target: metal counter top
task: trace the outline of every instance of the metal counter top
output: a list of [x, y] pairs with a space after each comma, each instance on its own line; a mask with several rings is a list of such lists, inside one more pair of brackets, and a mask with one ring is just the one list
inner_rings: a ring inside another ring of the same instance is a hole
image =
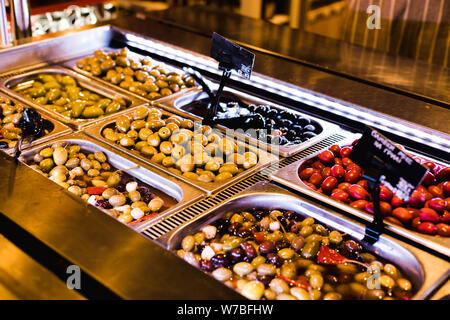
[[[9, 157], [1, 152], [0, 157], [0, 233], [22, 243], [21, 249], [61, 278], [68, 277], [67, 266], [74, 264], [79, 266], [82, 272], [82, 286], [80, 293], [89, 299], [115, 298], [138, 299], [242, 299], [242, 297], [222, 284], [211, 280], [207, 275], [184, 262], [173, 254], [100, 211], [88, 206], [80, 199], [61, 192], [61, 188], [23, 164], [17, 164]], [[58, 294], [57, 298], [65, 298]]]

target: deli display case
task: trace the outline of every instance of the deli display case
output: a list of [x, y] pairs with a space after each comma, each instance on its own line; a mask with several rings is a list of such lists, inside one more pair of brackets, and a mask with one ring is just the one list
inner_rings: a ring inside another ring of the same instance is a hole
[[[193, 68], [201, 74], [213, 94], [218, 90], [222, 72], [209, 54], [210, 38], [162, 21], [129, 17], [102, 24], [36, 37], [26, 44], [0, 49], [0, 148], [0, 195], [0, 239], [6, 243], [4, 257], [15, 255], [18, 247], [34, 261], [29, 265], [53, 274], [52, 281], [63, 281], [67, 266], [78, 265], [87, 281], [75, 296], [61, 291], [61, 283], [54, 285], [54, 298], [185, 299], [337, 300], [343, 299], [402, 300], [442, 299], [450, 277], [450, 168], [449, 101], [406, 92], [309, 65], [256, 47], [256, 65], [250, 80], [232, 74], [219, 104], [219, 116], [252, 117], [244, 129], [232, 122], [203, 123], [213, 100], [185, 67]], [[353, 169], [343, 149], [352, 147], [367, 125], [377, 130], [428, 169], [429, 179], [421, 182], [411, 203], [398, 202], [392, 192], [381, 199], [385, 225], [376, 243], [369, 243], [364, 236], [372, 221], [373, 203], [366, 182], [345, 175]], [[50, 126], [43, 135], [22, 146], [20, 157], [14, 158], [11, 137], [18, 141], [23, 130], [17, 128], [23, 108], [34, 108]], [[375, 267], [381, 268], [381, 289], [364, 287]], [[6, 296], [19, 298], [35, 297], [25, 289]], [[333, 164], [322, 157], [324, 152], [333, 154]], [[328, 177], [338, 177], [330, 187]]]

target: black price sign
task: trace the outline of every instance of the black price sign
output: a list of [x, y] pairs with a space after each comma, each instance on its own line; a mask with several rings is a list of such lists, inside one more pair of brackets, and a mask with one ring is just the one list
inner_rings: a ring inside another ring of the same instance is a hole
[[372, 128], [367, 127], [362, 136], [354, 147], [350, 155], [350, 159], [365, 169], [366, 173], [373, 177], [380, 176], [380, 183], [389, 189], [401, 199], [404, 201], [408, 201], [412, 193], [421, 183], [427, 172], [427, 168], [420, 164], [396, 146], [388, 139]]
[[222, 70], [234, 70], [241, 76], [245, 78], [250, 79], [251, 73], [254, 65], [255, 55], [247, 50], [221, 36], [217, 33], [213, 33], [212, 40], [211, 57], [218, 61], [219, 61], [219, 68]]

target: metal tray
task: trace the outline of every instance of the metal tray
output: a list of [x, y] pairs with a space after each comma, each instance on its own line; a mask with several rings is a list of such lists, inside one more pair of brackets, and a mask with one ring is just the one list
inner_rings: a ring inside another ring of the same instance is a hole
[[[319, 123], [322, 127], [322, 132], [315, 137], [300, 144], [296, 144], [285, 146], [277, 146], [274, 148], [273, 144], [266, 143], [254, 138], [249, 137], [242, 133], [236, 132], [236, 135], [243, 140], [248, 141], [252, 144], [277, 153], [283, 157], [287, 157], [299, 152], [324, 139], [331, 135], [339, 129], [339, 126], [323, 120], [274, 103], [230, 88], [225, 88], [224, 94], [228, 93], [237, 97], [247, 104], [263, 104], [279, 110], [285, 110], [298, 115], [303, 115]], [[200, 99], [207, 98], [208, 96], [205, 92], [198, 90], [187, 92], [181, 96], [166, 97], [158, 101], [159, 105], [169, 110], [174, 111], [183, 115], [194, 115], [182, 109], [182, 107], [190, 103]], [[212, 90], [217, 90], [218, 85], [209, 81]], [[226, 127], [219, 125], [215, 126], [223, 130], [231, 130]]]
[[[429, 299], [431, 300], [450, 300], [450, 280], [449, 280], [444, 284], [443, 284], [441, 288]], [[450, 277], [450, 270], [448, 273]]]
[[[100, 77], [92, 75], [91, 73], [83, 70], [77, 67], [77, 62], [82, 59], [88, 57], [92, 56], [92, 54], [89, 54], [67, 61], [62, 64], [63, 66], [71, 69], [87, 77], [94, 79], [105, 86], [107, 86], [123, 94], [129, 95], [134, 97], [137, 99], [141, 99], [147, 102], [156, 103], [169, 97], [176, 97], [193, 90], [196, 90], [195, 87], [182, 89], [179, 91], [168, 96], [153, 100], [147, 98], [123, 88], [117, 85], [111, 83], [105, 80]], [[162, 65], [169, 70], [184, 74], [183, 70], [167, 64], [150, 57], [154, 61]], [[145, 58], [145, 56], [136, 53], [130, 50], [129, 52], [130, 56], [140, 59]], [[117, 51], [121, 49], [114, 49], [110, 47], [105, 47], [100, 50], [107, 52]]]
[[[29, 143], [22, 144], [22, 150], [32, 147], [36, 145], [57, 137], [68, 133], [72, 131], [69, 127], [55, 120], [44, 114], [40, 114], [42, 118], [48, 121], [53, 125], [53, 129], [50, 133], [32, 141]], [[27, 106], [15, 99], [8, 96], [4, 94], [0, 93], [0, 97], [9, 99], [15, 104], [24, 105], [25, 108]], [[11, 155], [14, 151], [13, 147], [6, 149], [0, 149], [0, 150], [5, 152]]]
[[[76, 129], [81, 129], [94, 123], [101, 119], [107, 119], [126, 112], [130, 109], [146, 103], [145, 101], [134, 98], [131, 98], [115, 91], [108, 87], [104, 87], [92, 80], [70, 70], [60, 67], [52, 67], [38, 69], [15, 76], [1, 80], [0, 83], [0, 89], [4, 91], [13, 97], [26, 103], [60, 121]], [[80, 87], [84, 88], [100, 95], [111, 99], [118, 98], [124, 99], [128, 105], [127, 109], [119, 112], [93, 119], [75, 119], [64, 116], [46, 107], [29, 100], [17, 92], [11, 89], [14, 86], [20, 83], [33, 79], [40, 73], [61, 74], [70, 76], [76, 79]]]
[[[295, 162], [277, 171], [269, 176], [270, 179], [288, 187], [298, 191], [342, 210], [352, 215], [369, 222], [373, 222], [373, 216], [363, 211], [353, 208], [345, 203], [337, 201], [327, 195], [319, 193], [305, 185], [298, 175], [299, 171], [306, 162], [315, 157], [323, 150], [322, 149], [309, 157]], [[450, 237], [445, 238], [432, 236], [423, 234], [417, 232], [394, 224], [388, 221], [385, 221], [385, 225], [387, 229], [406, 238], [421, 244], [440, 253], [450, 257]], [[441, 162], [421, 156], [435, 162], [440, 163]], [[416, 154], [409, 151], [406, 151], [411, 154]], [[345, 142], [340, 145], [347, 145]], [[350, 139], [346, 142], [354, 141]]]
[[[304, 216], [312, 217], [331, 228], [346, 233], [360, 241], [364, 238], [365, 226], [335, 212], [330, 212], [314, 203], [267, 182], [260, 182], [228, 200], [217, 207], [206, 212], [190, 222], [178, 228], [156, 240], [161, 245], [172, 251], [176, 250], [185, 236], [193, 233], [217, 220], [230, 211], [248, 210], [250, 208], [279, 209], [292, 210]], [[450, 263], [408, 244], [383, 234], [374, 245], [365, 244], [366, 249], [385, 259], [394, 263], [409, 276], [415, 287], [419, 289], [413, 299], [426, 299], [430, 294], [445, 278], [450, 267]]]
[[[63, 142], [69, 144], [76, 144], [80, 145], [81, 149], [89, 152], [102, 151], [107, 157], [108, 161], [114, 168], [119, 169], [131, 168], [139, 164], [139, 168], [134, 169], [127, 171], [127, 173], [144, 183], [159, 190], [175, 199], [178, 203], [173, 206], [147, 220], [137, 224], [129, 226], [137, 231], [141, 231], [162, 220], [166, 217], [195, 202], [204, 197], [204, 193], [197, 189], [163, 173], [140, 162], [128, 157], [120, 152], [111, 151], [107, 146], [99, 142], [80, 132], [61, 137], [30, 149], [23, 152], [19, 160], [27, 164], [32, 158], [36, 152], [57, 142]], [[74, 196], [75, 197], [84, 202], [81, 198]], [[72, 193], [63, 189], [64, 192]], [[103, 211], [102, 208], [96, 208]]]
[[[163, 171], [173, 176], [199, 188], [204, 191], [209, 195], [213, 194], [224, 188], [229, 186], [268, 166], [279, 158], [276, 156], [268, 153], [263, 150], [254, 147], [250, 145], [246, 145], [242, 142], [238, 141], [237, 144], [241, 145], [245, 145], [246, 150], [254, 152], [258, 155], [259, 161], [257, 165], [237, 175], [232, 178], [222, 182], [205, 182], [192, 180], [171, 172], [165, 167], [159, 164], [151, 162], [149, 159], [141, 155], [136, 151], [125, 148], [104, 138], [101, 133], [105, 127], [114, 127], [115, 120], [110, 119], [98, 123], [87, 128], [84, 132], [94, 138], [99, 140], [112, 147], [122, 151], [127, 154]], [[172, 113], [162, 110], [164, 116], [170, 116]], [[195, 117], [189, 116], [185, 118], [197, 119]]]

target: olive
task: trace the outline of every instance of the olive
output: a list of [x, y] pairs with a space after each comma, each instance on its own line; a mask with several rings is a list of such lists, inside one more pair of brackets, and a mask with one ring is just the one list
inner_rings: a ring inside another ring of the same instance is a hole
[[310, 258], [314, 258], [317, 254], [319, 250], [320, 246], [319, 242], [315, 241], [309, 241], [311, 242], [307, 242], [301, 250], [301, 253], [303, 257], [308, 259]]
[[181, 244], [183, 249], [183, 250], [188, 251], [192, 251], [195, 245], [195, 241], [193, 236], [189, 235], [185, 237], [184, 237]]
[[229, 257], [228, 255], [219, 253], [219, 254], [214, 255], [210, 260], [214, 267], [217, 268], [225, 267], [229, 266], [231, 262]]
[[254, 259], [257, 255], [256, 249], [255, 248], [251, 243], [247, 242], [244, 242], [240, 244], [240, 246], [244, 251], [246, 255], [246, 257], [250, 260]]
[[286, 282], [280, 279], [276, 278], [272, 280], [269, 285], [270, 289], [278, 295], [282, 293], [286, 293], [290, 291], [290, 289]]
[[245, 257], [245, 252], [242, 248], [238, 247], [232, 249], [230, 253], [232, 263], [236, 263], [242, 261]]
[[223, 172], [219, 174], [215, 177], [214, 181], [218, 182], [226, 180], [231, 178], [234, 176], [229, 172]]
[[275, 275], [276, 271], [276, 266], [272, 264], [262, 263], [264, 264], [260, 264], [257, 268], [257, 272], [261, 275]]
[[47, 173], [54, 167], [54, 163], [52, 159], [51, 158], [47, 158], [43, 160], [42, 160], [39, 165], [42, 172]]
[[[223, 282], [231, 278], [232, 276], [232, 271], [224, 267], [220, 267], [218, 268], [212, 272], [212, 276], [219, 281]], [[215, 264], [211, 261], [213, 265]]]
[[285, 262], [281, 267], [280, 273], [281, 275], [282, 276], [289, 279], [295, 279], [297, 276], [297, 268], [295, 263], [293, 262]]
[[160, 138], [165, 140], [169, 138], [171, 135], [171, 131], [167, 127], [163, 127], [159, 129], [158, 134], [160, 137]]
[[254, 268], [251, 263], [245, 262], [239, 262], [234, 265], [233, 270], [235, 273], [242, 277], [246, 275], [254, 270]]
[[140, 151], [142, 155], [144, 155], [146, 157], [152, 157], [156, 154], [158, 153], [157, 149], [154, 147], [150, 145], [145, 145], [147, 146], [143, 146]]
[[126, 203], [126, 199], [124, 195], [120, 194], [116, 195], [114, 195], [109, 198], [109, 203], [114, 207], [121, 206], [125, 204]]
[[263, 296], [265, 289], [264, 285], [260, 282], [256, 281], [250, 281], [244, 286], [241, 292], [246, 298], [253, 300], [258, 300]]
[[160, 137], [157, 133], [153, 133], [147, 138], [147, 142], [149, 146], [156, 147], [158, 147], [159, 146], [161, 142], [161, 138]]
[[267, 262], [273, 264], [277, 267], [281, 267], [281, 266], [284, 262], [283, 258], [274, 253], [270, 253], [266, 255], [267, 259]]
[[296, 252], [300, 252], [303, 247], [305, 243], [305, 239], [301, 236], [296, 236], [291, 242], [291, 246]]

